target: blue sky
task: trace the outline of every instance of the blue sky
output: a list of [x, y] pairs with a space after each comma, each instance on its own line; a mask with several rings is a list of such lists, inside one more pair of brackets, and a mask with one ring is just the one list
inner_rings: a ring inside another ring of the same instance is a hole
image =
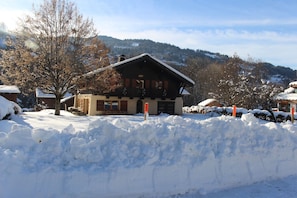
[[[207, 50], [213, 52], [217, 52], [231, 56], [235, 53], [244, 59], [252, 58], [258, 60], [297, 69], [297, 0], [199, 0], [73, 0], [76, 4], [80, 12], [86, 17], [92, 18], [97, 29], [100, 35], [106, 35], [121, 39], [130, 38], [150, 39], [159, 42], [169, 43], [184, 48]], [[12, 0], [8, 1], [0, 0], [0, 21], [4, 22], [10, 29], [14, 29], [16, 17], [22, 17], [21, 13], [30, 13], [33, 3], [36, 5], [40, 4], [43, 0]]]

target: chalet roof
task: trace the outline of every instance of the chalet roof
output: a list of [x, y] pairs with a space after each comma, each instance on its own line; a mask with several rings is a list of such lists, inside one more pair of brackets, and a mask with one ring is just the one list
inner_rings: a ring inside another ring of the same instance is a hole
[[124, 60], [110, 65], [106, 67], [97, 69], [86, 74], [87, 75], [97, 74], [98, 73], [103, 71], [107, 69], [120, 67], [130, 62], [143, 58], [148, 58], [152, 60], [165, 69], [170, 73], [174, 75], [189, 85], [192, 86], [196, 83], [191, 79], [185, 75], [175, 69], [167, 64], [156, 58], [147, 53], [145, 53], [131, 58], [129, 58]]
[[297, 101], [297, 93], [281, 93], [275, 96], [275, 100], [280, 101], [280, 100], [293, 101]]
[[274, 97], [274, 100], [279, 101], [297, 101], [297, 81], [292, 81], [294, 82], [289, 83], [289, 87], [282, 92], [278, 94]]
[[10, 93], [17, 94], [21, 93], [18, 87], [13, 85], [0, 85], [0, 93]]

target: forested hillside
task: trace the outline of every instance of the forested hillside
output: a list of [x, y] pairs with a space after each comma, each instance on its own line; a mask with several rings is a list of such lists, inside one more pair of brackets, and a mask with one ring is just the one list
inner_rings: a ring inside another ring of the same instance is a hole
[[174, 65], [181, 66], [186, 66], [188, 58], [207, 58], [214, 61], [221, 61], [229, 59], [227, 56], [216, 53], [209, 52], [201, 50], [183, 49], [173, 45], [163, 43], [155, 42], [150, 40], [140, 39], [130, 39], [122, 40], [106, 36], [99, 36], [100, 40], [104, 42], [111, 51], [111, 57], [115, 57], [119, 55], [124, 55], [128, 57], [132, 57], [138, 55], [142, 53], [148, 53], [159, 59], [163, 60], [165, 62], [170, 63]]
[[235, 54], [232, 58], [221, 54], [200, 50], [182, 49], [173, 45], [155, 42], [150, 40], [130, 39], [122, 40], [100, 35], [100, 39], [111, 49], [110, 54], [114, 63], [119, 55], [124, 55], [128, 58], [144, 53], [148, 53], [176, 68], [193, 79], [196, 83], [194, 87], [188, 90], [193, 94], [185, 98], [185, 105], [196, 104], [201, 101], [208, 98], [215, 98], [219, 100], [225, 105], [230, 105], [235, 104], [247, 108], [259, 108], [268, 109], [272, 106], [274, 106], [272, 97], [287, 87], [288, 83], [296, 79], [296, 71], [287, 67], [277, 66], [252, 59], [248, 60], [243, 60]]

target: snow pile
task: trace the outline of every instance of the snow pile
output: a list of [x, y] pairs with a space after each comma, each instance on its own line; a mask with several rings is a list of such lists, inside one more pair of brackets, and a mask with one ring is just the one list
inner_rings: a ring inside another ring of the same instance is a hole
[[[33, 127], [32, 114], [24, 115], [14, 121], [0, 121], [0, 197], [153, 197], [161, 197], [192, 192], [200, 194], [206, 194], [211, 192], [297, 174], [297, 146], [296, 125], [289, 122], [279, 124], [270, 122], [265, 122], [255, 118], [252, 114], [245, 114], [240, 118], [225, 116], [210, 118], [200, 114], [179, 116], [150, 116], [148, 120], [143, 122], [143, 116], [108, 116], [92, 117], [93, 121], [85, 129], [79, 130], [72, 124], [60, 129], [52, 129], [49, 125], [42, 127]], [[72, 117], [63, 116], [56, 118], [67, 124], [67, 119]], [[36, 120], [45, 118], [36, 113]], [[83, 125], [85, 117], [78, 117]], [[32, 120], [27, 124], [30, 115]]]
[[[238, 108], [237, 106], [236, 111], [236, 116], [240, 118], [243, 114], [247, 114], [251, 113], [252, 114], [256, 117], [263, 120], [277, 122], [285, 122], [292, 119], [291, 118], [292, 114], [290, 112], [276, 111], [272, 111], [256, 109], [250, 109], [250, 110], [243, 108]], [[212, 117], [217, 116], [226, 115], [230, 115], [230, 117], [233, 113], [233, 107], [226, 107], [208, 106], [204, 106], [194, 105], [190, 107], [183, 107], [183, 112], [186, 113], [202, 113]], [[294, 119], [297, 120], [297, 116], [295, 113], [294, 115]]]
[[0, 96], [0, 120], [10, 118], [12, 115], [20, 113], [22, 111], [20, 107], [15, 103], [4, 98], [5, 97]]

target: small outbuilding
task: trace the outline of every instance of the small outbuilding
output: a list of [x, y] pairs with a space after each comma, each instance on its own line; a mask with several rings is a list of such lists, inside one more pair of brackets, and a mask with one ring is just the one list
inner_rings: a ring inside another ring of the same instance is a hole
[[[36, 97], [36, 103], [38, 107], [46, 109], [54, 109], [55, 107], [55, 98], [56, 98], [54, 94], [50, 93], [48, 93], [44, 91], [39, 88], [36, 88], [36, 93], [35, 91]], [[74, 101], [74, 97], [72, 94], [68, 93], [63, 97], [63, 98], [61, 101], [61, 109], [63, 109], [66, 107], [67, 110], [67, 107], [73, 106]]]
[[221, 107], [223, 106], [218, 100], [212, 98], [204, 100], [197, 104], [199, 105], [195, 106], [197, 107], [192, 110], [199, 113], [205, 113], [205, 107]]
[[290, 110], [293, 106], [294, 107], [296, 111], [297, 97], [297, 81], [296, 81], [289, 83], [289, 87], [283, 92], [280, 93], [275, 96], [274, 99], [276, 101], [277, 105], [277, 109], [281, 111], [290, 112]]
[[198, 105], [198, 106], [203, 107], [210, 106], [208, 107], [214, 106], [221, 107], [222, 105], [218, 100], [214, 99], [210, 98], [212, 99], [207, 99], [203, 101], [201, 101]]
[[0, 85], [0, 95], [2, 96], [8, 100], [15, 102], [17, 102], [18, 93], [19, 94], [21, 93], [18, 87], [13, 85]]

